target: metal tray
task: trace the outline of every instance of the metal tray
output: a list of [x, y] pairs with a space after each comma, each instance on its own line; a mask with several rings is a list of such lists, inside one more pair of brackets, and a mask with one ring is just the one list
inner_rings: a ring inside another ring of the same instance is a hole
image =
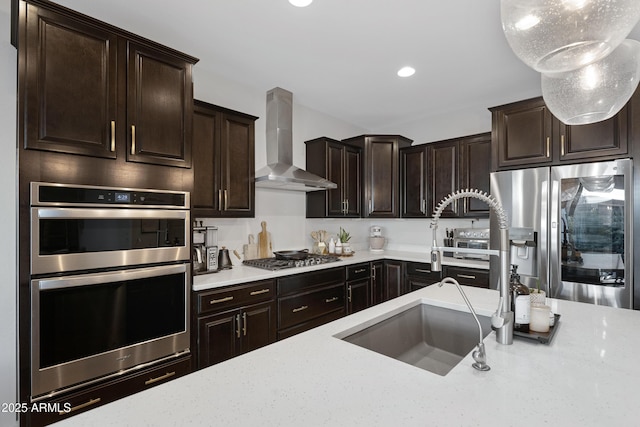
[[544, 344], [548, 344], [553, 338], [556, 332], [559, 325], [560, 314], [554, 314], [555, 319], [554, 326], [550, 326], [549, 332], [533, 332], [535, 331], [525, 332], [513, 331], [514, 336], [516, 336], [537, 341]]

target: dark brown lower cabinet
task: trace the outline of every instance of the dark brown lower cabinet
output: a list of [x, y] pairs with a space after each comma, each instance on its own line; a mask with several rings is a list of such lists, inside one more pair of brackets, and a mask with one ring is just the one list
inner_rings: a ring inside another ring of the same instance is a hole
[[245, 284], [198, 292], [193, 299], [195, 305], [196, 321], [197, 326], [194, 339], [197, 344], [197, 370], [223, 361], [272, 343], [276, 340], [276, 323], [275, 280], [264, 280]]
[[370, 263], [362, 263], [346, 267], [347, 280], [346, 284], [347, 300], [347, 315], [370, 307], [372, 304], [372, 290], [371, 267]]
[[288, 276], [277, 279], [277, 302], [278, 324], [277, 339], [280, 340], [323, 324], [346, 315], [345, 290], [345, 267], [328, 269]]
[[392, 260], [385, 260], [383, 266], [383, 283], [384, 283], [381, 302], [390, 300], [406, 293], [406, 283], [404, 273], [404, 262]]
[[465, 285], [485, 288], [489, 289], [489, 270], [479, 269], [466, 267], [450, 266], [444, 266], [443, 271], [443, 277], [451, 277], [457, 280], [461, 285]]
[[[21, 416], [21, 425], [33, 427], [37, 427], [51, 424], [72, 416], [86, 411], [171, 380], [187, 374], [191, 372], [191, 354], [143, 369], [138, 372], [90, 386], [74, 392], [67, 393], [39, 402], [48, 405], [46, 411], [29, 411]], [[58, 407], [60, 411], [52, 411], [48, 409]]]
[[198, 321], [199, 340], [198, 351], [198, 368], [203, 368], [229, 359], [239, 355], [267, 345], [275, 341], [275, 301], [269, 301], [218, 314], [200, 317]]
[[410, 292], [420, 289], [433, 284], [441, 280], [441, 272], [435, 272], [431, 270], [431, 265], [428, 263], [406, 262], [406, 267], [407, 287]]
[[384, 291], [385, 287], [384, 278], [384, 261], [380, 260], [381, 261], [374, 261], [370, 263], [371, 272], [372, 296], [372, 305], [374, 305], [384, 301]]

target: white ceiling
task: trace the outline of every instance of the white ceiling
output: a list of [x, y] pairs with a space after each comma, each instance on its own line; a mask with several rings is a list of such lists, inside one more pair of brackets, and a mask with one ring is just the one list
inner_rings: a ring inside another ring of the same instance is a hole
[[[540, 76], [517, 59], [508, 46], [501, 29], [499, 0], [315, 0], [308, 8], [297, 8], [282, 0], [57, 0], [58, 3], [199, 58], [197, 65], [228, 79], [264, 92], [276, 86], [292, 91], [296, 102], [374, 132], [378, 130], [462, 110], [481, 109], [540, 95]], [[396, 70], [409, 64], [418, 70], [413, 77], [402, 79], [396, 76]], [[628, 38], [640, 39], [640, 24]]]

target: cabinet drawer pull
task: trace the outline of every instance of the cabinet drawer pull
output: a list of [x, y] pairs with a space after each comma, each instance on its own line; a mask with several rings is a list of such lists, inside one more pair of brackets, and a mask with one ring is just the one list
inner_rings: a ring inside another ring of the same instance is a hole
[[158, 377], [149, 379], [150, 380], [145, 381], [145, 385], [149, 385], [163, 380], [171, 377], [175, 375], [177, 373], [174, 371], [170, 372], [168, 372]]
[[416, 268], [418, 269], [415, 269], [416, 272], [423, 273], [431, 273], [431, 271], [430, 270], [422, 269]]
[[345, 214], [349, 214], [349, 201], [347, 198], [346, 203], [346, 207]]
[[351, 303], [352, 301], [352, 288], [350, 285], [348, 288], [348, 302]]
[[295, 313], [308, 309], [308, 306], [304, 305], [306, 306], [297, 307], [299, 308], [292, 309], [292, 312]]
[[365, 268], [362, 269], [356, 270], [355, 269], [354, 273], [362, 273], [367, 271], [367, 269]]
[[111, 121], [111, 136], [110, 151], [113, 152], [115, 151], [115, 139], [116, 123], [115, 121]]
[[561, 156], [565, 157], [565, 135], [561, 135]]
[[476, 276], [474, 275], [460, 274], [455, 275], [460, 278], [467, 279], [476, 279]]
[[101, 398], [97, 398], [95, 399], [90, 399], [89, 401], [79, 405], [72, 407], [67, 411], [59, 411], [59, 415], [64, 415], [87, 407], [98, 403], [101, 401]]
[[326, 299], [325, 298], [325, 303], [330, 303], [338, 300], [339, 298], [336, 296], [334, 296], [334, 297]]
[[223, 190], [224, 200], [224, 209], [222, 210], [226, 211], [228, 208], [228, 199], [227, 190], [225, 189]]
[[245, 311], [242, 316], [243, 320], [243, 325], [242, 329], [243, 333], [243, 336], [246, 336], [247, 334], [247, 314]]
[[550, 137], [547, 137], [546, 140], [546, 157], [549, 158], [550, 156]]
[[240, 338], [240, 333], [241, 335], [240, 328], [241, 328], [240, 323], [240, 314], [237, 314], [235, 318], [236, 320], [236, 334], [237, 338]]
[[252, 296], [263, 294], [270, 292], [270, 289], [262, 289], [257, 291], [253, 291], [249, 294]]
[[212, 304], [225, 302], [233, 300], [235, 298], [232, 296], [229, 296], [219, 299], [212, 300], [208, 303]]
[[136, 154], [136, 132], [135, 125], [131, 125], [131, 154], [134, 155]]

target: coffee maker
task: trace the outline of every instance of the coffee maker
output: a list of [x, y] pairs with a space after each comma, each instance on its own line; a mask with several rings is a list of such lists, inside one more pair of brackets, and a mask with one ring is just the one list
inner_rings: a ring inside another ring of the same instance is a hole
[[214, 272], [218, 272], [218, 247], [217, 236], [218, 228], [215, 226], [203, 226], [201, 221], [199, 226], [194, 225], [193, 230], [193, 247], [192, 264], [194, 274]]

